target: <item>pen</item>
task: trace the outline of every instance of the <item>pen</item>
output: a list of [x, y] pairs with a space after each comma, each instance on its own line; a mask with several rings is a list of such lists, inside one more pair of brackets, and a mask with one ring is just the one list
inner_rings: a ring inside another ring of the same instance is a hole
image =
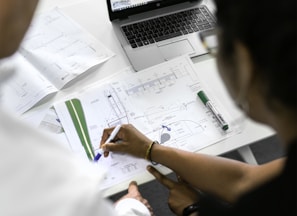
[[226, 131], [226, 129], [227, 131], [229, 127], [228, 125], [222, 116], [218, 111], [213, 105], [211, 101], [209, 99], [204, 92], [204, 90], [203, 92], [202, 90], [197, 93], [198, 96], [207, 108], [209, 108], [209, 109], [213, 114], [216, 118], [221, 126], [222, 129]]
[[[106, 140], [105, 144], [108, 143], [113, 140], [119, 131], [121, 126], [122, 125], [117, 125], [111, 133], [107, 140]], [[98, 152], [96, 156], [94, 157], [94, 161], [97, 162], [100, 158], [104, 152], [101, 148], [96, 152]]]

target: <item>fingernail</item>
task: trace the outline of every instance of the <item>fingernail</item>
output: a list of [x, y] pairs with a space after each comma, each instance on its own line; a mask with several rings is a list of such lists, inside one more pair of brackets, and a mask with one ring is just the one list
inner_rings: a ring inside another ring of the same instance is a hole
[[135, 181], [131, 181], [130, 184], [134, 184], [137, 185], [137, 182]]

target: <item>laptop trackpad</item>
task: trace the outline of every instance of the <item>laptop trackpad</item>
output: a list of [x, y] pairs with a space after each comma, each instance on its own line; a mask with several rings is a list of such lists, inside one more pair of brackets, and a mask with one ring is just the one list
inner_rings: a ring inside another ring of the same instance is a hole
[[178, 41], [163, 45], [160, 45], [159, 48], [163, 56], [166, 60], [169, 60], [178, 56], [182, 56], [181, 55], [194, 53], [194, 49], [193, 48], [187, 39], [179, 41]]

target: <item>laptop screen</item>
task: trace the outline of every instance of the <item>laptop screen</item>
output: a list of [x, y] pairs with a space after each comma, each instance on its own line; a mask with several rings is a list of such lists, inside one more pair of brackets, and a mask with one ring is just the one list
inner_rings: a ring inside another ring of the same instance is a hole
[[111, 4], [111, 8], [113, 12], [117, 11], [126, 10], [124, 9], [129, 9], [146, 5], [150, 3], [159, 1], [161, 0], [110, 0]]
[[126, 18], [131, 15], [156, 9], [184, 2], [191, 1], [189, 0], [106, 0], [109, 14], [109, 17], [111, 21], [117, 19], [122, 19]]

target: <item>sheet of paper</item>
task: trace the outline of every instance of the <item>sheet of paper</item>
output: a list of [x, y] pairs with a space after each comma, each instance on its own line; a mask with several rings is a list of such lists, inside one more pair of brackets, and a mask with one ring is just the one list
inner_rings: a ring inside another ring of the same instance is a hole
[[29, 61], [33, 63], [40, 72], [52, 83], [60, 90], [64, 85], [92, 67], [104, 62], [114, 55], [111, 51], [110, 51], [100, 42], [90, 34], [56, 8], [48, 12], [37, 15], [29, 29], [21, 46], [20, 51]]
[[2, 63], [0, 66], [1, 70], [5, 70], [5, 68], [11, 68], [11, 77], [1, 86], [2, 90], [1, 100], [2, 106], [11, 112], [15, 113], [19, 115], [26, 111], [36, 104], [39, 101], [46, 96], [57, 91], [56, 87], [51, 84], [44, 76], [37, 71], [35, 67], [30, 64], [23, 56], [17, 53], [15, 55], [4, 61]]
[[[129, 70], [123, 71], [109, 80], [108, 84], [95, 86], [84, 91], [67, 100], [77, 104], [82, 111], [79, 115], [82, 116], [81, 120], [86, 122], [87, 127], [85, 133], [90, 137], [90, 141], [95, 152], [99, 145], [103, 129], [109, 127], [119, 124], [131, 123], [153, 140], [157, 140], [163, 145], [169, 146], [190, 151], [196, 151], [228, 137], [232, 135], [232, 127], [228, 132], [224, 132], [220, 127], [212, 114], [199, 99], [196, 94], [202, 88], [209, 96], [216, 105], [215, 100], [210, 90], [205, 88], [199, 79], [193, 65], [192, 61], [187, 57], [181, 57], [136, 73]], [[132, 179], [133, 175], [146, 171], [144, 168], [147, 162], [125, 155], [112, 154], [110, 158], [99, 160], [99, 164], [107, 165], [109, 172], [102, 188], [106, 188], [128, 179]], [[87, 159], [86, 152], [82, 146], [76, 127], [73, 120], [73, 115], [67, 106], [65, 101], [55, 104], [56, 111], [65, 131], [70, 144], [73, 151]], [[221, 106], [219, 109], [227, 120], [229, 120], [229, 115]]]
[[11, 58], [1, 62], [0, 68], [3, 70], [7, 67], [13, 67], [14, 74], [3, 86], [3, 90], [1, 102], [5, 108], [14, 113], [18, 114], [22, 114], [34, 106], [38, 102], [46, 96], [58, 91], [67, 83], [93, 67], [108, 60], [114, 54], [107, 49], [97, 40], [70, 19], [61, 13], [58, 9], [54, 9], [36, 17], [27, 34], [18, 52]]
[[53, 107], [48, 108], [46, 107], [38, 107], [38, 109], [30, 110], [32, 111], [27, 112], [21, 116], [22, 120], [26, 122], [29, 125], [39, 130], [41, 130], [47, 133], [51, 136], [53, 140], [54, 140], [61, 145], [62, 145], [68, 149], [71, 150], [65, 133], [61, 124]]

